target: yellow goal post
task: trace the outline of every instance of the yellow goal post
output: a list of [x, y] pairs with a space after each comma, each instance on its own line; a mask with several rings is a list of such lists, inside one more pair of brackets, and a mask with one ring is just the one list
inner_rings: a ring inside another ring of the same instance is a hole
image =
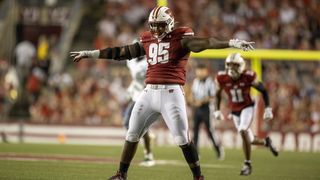
[[261, 60], [269, 60], [292, 61], [320, 61], [320, 51], [314, 51], [292, 50], [287, 50], [265, 49], [259, 49], [251, 51], [247, 51], [247, 52], [237, 49], [222, 49], [218, 50], [206, 50], [202, 52], [198, 53], [192, 53], [190, 57], [194, 58], [219, 59], [224, 59], [231, 53], [239, 52], [246, 60], [250, 60], [251, 62], [252, 70], [254, 70], [257, 74], [258, 78], [261, 80], [262, 76], [262, 69]]

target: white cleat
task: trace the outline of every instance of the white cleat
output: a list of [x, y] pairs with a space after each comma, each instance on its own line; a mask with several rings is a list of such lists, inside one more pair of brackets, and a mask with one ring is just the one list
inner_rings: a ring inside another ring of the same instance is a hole
[[141, 161], [139, 165], [142, 166], [146, 167], [150, 167], [154, 166], [156, 162], [155, 161], [153, 157], [153, 154], [151, 153], [147, 154], [146, 152], [145, 154], [144, 159], [142, 162]]
[[146, 159], [139, 163], [140, 166], [148, 167], [150, 167], [154, 166], [156, 162], [154, 161], [156, 160], [150, 159]]

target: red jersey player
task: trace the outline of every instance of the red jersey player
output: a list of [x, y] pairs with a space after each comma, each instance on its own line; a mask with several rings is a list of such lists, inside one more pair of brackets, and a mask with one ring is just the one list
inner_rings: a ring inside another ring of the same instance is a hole
[[165, 122], [173, 136], [176, 143], [181, 148], [185, 158], [193, 174], [194, 179], [205, 179], [201, 174], [200, 165], [198, 155], [195, 147], [189, 139], [188, 130], [188, 125], [184, 94], [181, 86], [185, 84], [186, 71], [185, 68], [190, 52], [199, 52], [206, 49], [212, 49], [233, 47], [245, 50], [253, 50], [252, 43], [236, 39], [232, 39], [229, 41], [220, 41], [214, 38], [204, 38], [194, 37], [193, 31], [189, 28], [178, 28], [174, 29], [174, 17], [168, 7], [159, 6], [153, 9], [148, 17], [149, 31], [143, 33], [140, 38], [140, 42], [128, 45], [117, 47], [112, 47], [100, 50], [71, 52], [71, 56], [73, 57], [75, 62], [87, 57], [120, 60], [130, 59], [146, 55], [148, 66], [146, 77], [146, 87], [139, 97], [134, 106], [132, 112], [129, 122], [129, 129], [128, 129], [119, 167], [117, 174], [109, 178], [112, 180], [122, 180], [127, 178], [127, 171], [136, 151], [139, 139], [141, 138], [158, 116], [162, 115]]
[[265, 109], [263, 118], [266, 120], [269, 120], [273, 118], [272, 110], [269, 106], [269, 101], [268, 94], [265, 88], [262, 83], [257, 80], [255, 72], [245, 69], [245, 62], [239, 53], [233, 53], [228, 56], [226, 60], [225, 65], [226, 70], [219, 72], [216, 78], [216, 98], [215, 104], [216, 110], [214, 113], [214, 117], [219, 120], [224, 118], [220, 110], [221, 93], [223, 89], [228, 97], [229, 106], [231, 110], [232, 118], [236, 127], [242, 138], [243, 142], [243, 148], [245, 156], [244, 166], [241, 170], [240, 175], [250, 175], [252, 171], [250, 157], [251, 159], [251, 144], [256, 145], [264, 145], [270, 149], [272, 153], [277, 157], [278, 153], [272, 145], [271, 140], [268, 136], [264, 139], [260, 139], [254, 136], [250, 128], [251, 123], [253, 119], [253, 109], [254, 103], [250, 95], [250, 88], [253, 87], [262, 93], [265, 105]]

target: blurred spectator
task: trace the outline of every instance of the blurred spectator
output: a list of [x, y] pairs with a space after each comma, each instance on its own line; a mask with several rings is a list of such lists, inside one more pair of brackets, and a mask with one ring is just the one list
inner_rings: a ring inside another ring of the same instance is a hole
[[23, 41], [19, 43], [18, 43], [15, 50], [17, 62], [17, 66], [20, 67], [28, 69], [31, 67], [33, 60], [36, 54], [36, 50], [34, 45], [31, 42], [27, 41]]

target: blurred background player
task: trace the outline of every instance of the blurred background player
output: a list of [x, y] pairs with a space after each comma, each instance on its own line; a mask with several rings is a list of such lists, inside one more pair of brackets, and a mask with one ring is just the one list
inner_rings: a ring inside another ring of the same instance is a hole
[[243, 167], [240, 172], [240, 175], [250, 175], [252, 171], [251, 160], [251, 145], [263, 145], [269, 148], [274, 156], [278, 156], [278, 152], [273, 146], [270, 138], [261, 139], [255, 136], [250, 128], [250, 126], [253, 120], [254, 108], [254, 103], [250, 95], [250, 88], [253, 87], [262, 93], [265, 106], [264, 112], [263, 119], [267, 121], [273, 118], [272, 108], [269, 105], [269, 97], [266, 89], [262, 83], [256, 77], [256, 73], [252, 71], [245, 69], [245, 62], [239, 53], [231, 53], [227, 58], [225, 64], [225, 71], [220, 71], [216, 78], [216, 93], [215, 104], [216, 110], [214, 114], [215, 119], [220, 120], [224, 119], [223, 115], [220, 110], [221, 94], [222, 90], [224, 90], [228, 96], [229, 107], [231, 108], [231, 115], [235, 125], [242, 138], [243, 144], [243, 149], [245, 157], [244, 163]]
[[198, 141], [200, 125], [203, 123], [205, 125], [205, 129], [208, 136], [212, 143], [218, 159], [223, 160], [223, 152], [221, 145], [218, 140], [214, 134], [214, 130], [211, 126], [210, 119], [210, 100], [214, 97], [215, 91], [214, 82], [209, 75], [208, 70], [205, 64], [198, 63], [195, 71], [196, 77], [193, 82], [192, 87], [192, 105], [194, 106], [193, 119], [193, 139], [194, 143], [197, 148], [199, 154]]
[[[129, 68], [132, 79], [132, 80], [128, 88], [128, 93], [130, 97], [130, 101], [125, 111], [124, 124], [124, 125], [128, 131], [129, 128], [129, 122], [132, 110], [136, 101], [137, 101], [139, 96], [145, 87], [145, 83], [144, 82], [146, 74], [147, 68], [147, 64], [146, 57], [144, 56], [140, 56], [142, 57], [135, 58], [129, 61], [127, 61], [127, 67]], [[155, 160], [154, 162], [153, 154], [151, 148], [151, 139], [149, 131], [147, 131], [143, 137], [144, 145], [144, 160], [139, 164], [142, 166], [150, 167], [155, 165]], [[139, 42], [138, 41], [138, 40], [134, 40], [133, 43]]]
[[188, 125], [185, 98], [182, 87], [185, 83], [186, 79], [186, 65], [191, 52], [200, 52], [206, 49], [218, 49], [232, 47], [238, 48], [246, 51], [253, 50], [252, 42], [236, 39], [232, 39], [228, 41], [221, 41], [212, 37], [205, 38], [195, 37], [192, 29], [187, 27], [174, 28], [174, 18], [171, 11], [168, 7], [158, 6], [151, 11], [148, 19], [149, 31], [142, 33], [139, 43], [121, 46], [111, 47], [100, 50], [71, 52], [74, 62], [77, 62], [84, 58], [90, 57], [95, 59], [98, 58], [118, 60], [118, 61], [130, 59], [146, 55], [148, 66], [145, 83], [147, 84], [145, 89], [134, 106], [132, 112], [129, 122], [129, 129], [127, 132], [126, 139], [122, 153], [118, 171], [115, 175], [109, 178], [111, 180], [120, 180], [127, 179], [127, 172], [134, 156], [140, 139], [148, 130], [161, 114], [165, 122], [174, 138], [176, 144], [180, 147], [189, 166], [195, 180], [203, 180], [204, 178], [201, 172], [200, 163], [196, 148], [189, 138]]

